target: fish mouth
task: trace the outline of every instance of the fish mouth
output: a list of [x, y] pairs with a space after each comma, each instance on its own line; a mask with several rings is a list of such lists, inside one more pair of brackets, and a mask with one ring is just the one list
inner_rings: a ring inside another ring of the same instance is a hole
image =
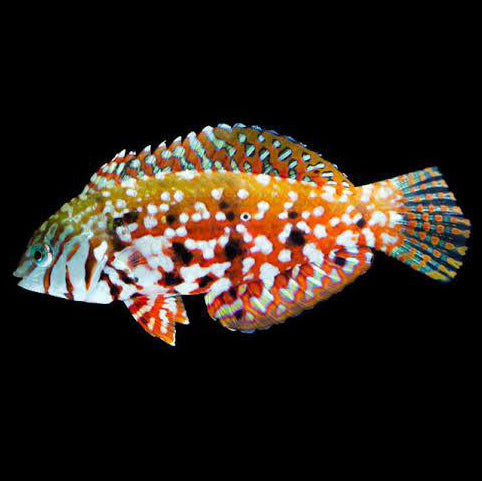
[[19, 266], [13, 273], [13, 277], [14, 276], [18, 278], [22, 278], [24, 277], [26, 273], [26, 269], [23, 267]]
[[37, 283], [29, 281], [29, 279], [27, 278], [23, 278], [18, 282], [18, 286], [19, 286], [27, 290], [39, 293], [44, 294], [45, 292], [42, 286]]

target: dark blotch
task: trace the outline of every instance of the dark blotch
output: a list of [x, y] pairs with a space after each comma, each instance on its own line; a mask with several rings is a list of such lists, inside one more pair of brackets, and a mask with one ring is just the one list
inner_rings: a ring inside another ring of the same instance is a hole
[[346, 263], [346, 259], [341, 257], [335, 257], [335, 263], [340, 266], [343, 267]]
[[122, 216], [126, 223], [131, 223], [136, 221], [139, 215], [139, 213], [135, 211], [131, 211]]
[[109, 286], [110, 293], [113, 298], [117, 298], [118, 294], [119, 296], [120, 291], [119, 287], [114, 284], [110, 283]]
[[114, 219], [113, 220], [113, 224], [114, 228], [117, 227], [119, 227], [123, 225], [123, 218], [119, 217]]
[[173, 242], [172, 247], [176, 256], [185, 264], [189, 264], [193, 258], [193, 254], [187, 250], [183, 244], [181, 243], [174, 243]]
[[166, 220], [168, 224], [172, 224], [176, 219], [176, 216], [172, 214], [168, 214], [166, 217]]
[[226, 218], [230, 221], [232, 221], [235, 217], [234, 213], [233, 212], [229, 212], [226, 214]]
[[232, 296], [230, 297], [236, 298], [236, 289], [233, 287], [231, 287], [228, 292]]
[[199, 282], [199, 287], [202, 288], [206, 287], [207, 285], [213, 281], [213, 279], [211, 276], [207, 275], [203, 277], [202, 277]]
[[226, 202], [225, 201], [221, 201], [219, 205], [221, 209], [225, 209], [229, 207], [229, 204]]
[[288, 217], [291, 219], [295, 219], [298, 215], [298, 213], [293, 211], [292, 211], [288, 213]]
[[126, 244], [122, 241], [120, 239], [115, 233], [112, 238], [113, 245], [113, 249], [116, 251], [120, 251], [126, 247]]
[[239, 241], [234, 239], [231, 239], [225, 246], [224, 248], [226, 256], [229, 260], [231, 260], [240, 255], [243, 253], [243, 249], [242, 249]]
[[118, 269], [117, 271], [119, 275], [120, 280], [124, 283], [127, 284], [135, 284], [134, 280], [130, 278], [126, 272], [122, 270]]
[[165, 274], [164, 279], [166, 285], [175, 285], [179, 284], [183, 282], [181, 278], [171, 272]]
[[234, 317], [239, 320], [240, 319], [241, 319], [243, 315], [243, 311], [241, 310], [239, 310], [234, 313]]
[[305, 244], [305, 241], [303, 232], [297, 229], [293, 229], [289, 235], [288, 239], [291, 243], [295, 245], [300, 246]]
[[357, 221], [356, 224], [359, 228], [363, 228], [366, 224], [366, 222], [364, 218], [363, 217]]

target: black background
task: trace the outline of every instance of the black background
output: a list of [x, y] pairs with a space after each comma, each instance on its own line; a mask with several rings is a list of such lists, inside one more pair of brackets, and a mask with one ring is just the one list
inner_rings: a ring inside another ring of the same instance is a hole
[[[8, 254], [4, 263], [7, 272], [8, 334], [2, 339], [8, 356], [6, 374], [19, 405], [56, 421], [72, 413], [110, 413], [116, 406], [124, 419], [162, 418], [163, 423], [183, 415], [181, 404], [202, 420], [212, 410], [239, 419], [276, 410], [283, 413], [277, 422], [295, 425], [300, 417], [314, 423], [349, 419], [369, 425], [369, 419], [429, 426], [440, 434], [467, 421], [464, 416], [475, 392], [475, 364], [479, 358], [476, 331], [480, 315], [475, 306], [478, 288], [478, 232], [480, 151], [473, 149], [480, 109], [475, 93], [475, 72], [470, 30], [451, 31], [447, 18], [418, 22], [410, 17], [405, 24], [383, 23], [377, 31], [342, 23], [338, 31], [328, 32], [314, 20], [307, 35], [304, 25], [254, 38], [252, 29], [226, 28], [224, 41], [218, 31], [197, 28], [188, 39], [176, 32], [132, 46], [131, 38], [144, 32], [111, 25], [111, 39], [101, 46], [89, 41], [88, 22], [66, 46], [63, 39], [69, 28], [60, 26], [54, 35], [32, 35], [28, 46], [13, 58], [8, 76], [12, 88], [5, 94], [15, 105], [8, 112], [9, 126], [3, 177], [9, 196]], [[78, 193], [98, 167], [123, 148], [135, 150], [222, 122], [254, 124], [295, 137], [338, 165], [357, 186], [437, 164], [474, 227], [465, 263], [453, 283], [440, 284], [377, 252], [373, 267], [353, 284], [316, 308], [269, 330], [248, 335], [228, 331], [208, 318], [202, 297], [185, 298], [191, 325], [177, 327], [177, 345], [173, 348], [146, 334], [134, 321], [123, 304], [99, 305], [70, 302], [20, 289], [11, 275], [32, 231], [65, 202]]]

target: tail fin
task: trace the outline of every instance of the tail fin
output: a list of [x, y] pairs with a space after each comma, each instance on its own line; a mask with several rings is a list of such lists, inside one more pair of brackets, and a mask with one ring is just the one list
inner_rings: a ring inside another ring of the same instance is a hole
[[465, 244], [470, 234], [470, 221], [464, 217], [446, 183], [436, 167], [432, 167], [400, 176], [384, 181], [359, 187], [359, 209], [367, 220], [367, 226], [361, 229], [361, 241], [367, 245], [383, 251], [423, 273], [437, 280], [448, 281], [454, 278], [467, 249]]

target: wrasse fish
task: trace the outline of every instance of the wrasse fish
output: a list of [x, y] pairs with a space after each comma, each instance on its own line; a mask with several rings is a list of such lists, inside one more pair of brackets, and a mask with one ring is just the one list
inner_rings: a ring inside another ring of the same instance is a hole
[[191, 133], [183, 140], [179, 137], [169, 147], [163, 142], [153, 152], [149, 146], [139, 154], [122, 152], [100, 168], [80, 195], [67, 203], [35, 232], [15, 274], [23, 279], [18, 284], [27, 289], [73, 300], [97, 303], [124, 302], [140, 325], [150, 334], [174, 345], [176, 323], [189, 324], [181, 296], [204, 293], [209, 315], [229, 329], [250, 332], [282, 322], [338, 292], [370, 267], [373, 250], [383, 251], [436, 280], [448, 281], [454, 277], [465, 252], [470, 226], [435, 166], [357, 188], [332, 164], [294, 139], [269, 131], [237, 124], [233, 127], [222, 124], [214, 128], [208, 126], [198, 135]]

